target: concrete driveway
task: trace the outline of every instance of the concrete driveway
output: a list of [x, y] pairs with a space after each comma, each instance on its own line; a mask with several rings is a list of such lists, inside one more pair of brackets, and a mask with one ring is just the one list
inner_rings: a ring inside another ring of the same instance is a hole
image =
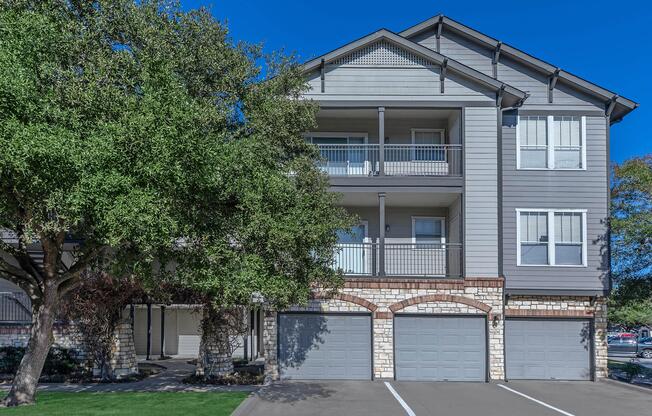
[[615, 382], [546, 382], [472, 383], [384, 382], [378, 381], [370, 382], [334, 381], [330, 382], [285, 382], [271, 385], [254, 394], [234, 415], [267, 416], [298, 416], [302, 415], [331, 416], [345, 415], [350, 416], [368, 415], [373, 416], [475, 416], [552, 416], [556, 415], [577, 416], [649, 415], [652, 410], [652, 391], [620, 385]]

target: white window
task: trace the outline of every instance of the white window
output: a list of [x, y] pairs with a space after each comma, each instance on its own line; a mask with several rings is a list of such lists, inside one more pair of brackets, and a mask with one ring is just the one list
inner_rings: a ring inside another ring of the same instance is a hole
[[445, 225], [443, 218], [435, 217], [412, 217], [412, 231], [413, 243], [419, 247], [417, 248], [440, 248], [440, 245], [445, 243]]
[[548, 215], [544, 212], [526, 212], [520, 212], [520, 241], [521, 247], [520, 260], [521, 264], [538, 265], [549, 265], [548, 248]]
[[544, 266], [548, 265], [555, 266], [586, 266], [586, 210], [581, 210], [517, 209], [517, 233], [519, 240], [517, 246], [517, 265], [521, 266], [533, 265]]
[[583, 233], [583, 214], [579, 212], [555, 212], [554, 216], [555, 226], [555, 264], [560, 265], [583, 265], [583, 248], [584, 242]]
[[585, 143], [586, 121], [585, 116], [519, 116], [516, 133], [517, 137], [517, 169], [546, 169], [571, 170], [586, 169], [586, 148]]
[[553, 122], [554, 165], [555, 169], [583, 169], [583, 153], [582, 118], [575, 116], [554, 116]]
[[547, 117], [541, 116], [520, 116], [518, 126], [518, 131], [520, 158], [520, 168], [535, 169], [546, 169], [548, 166], [548, 146]]

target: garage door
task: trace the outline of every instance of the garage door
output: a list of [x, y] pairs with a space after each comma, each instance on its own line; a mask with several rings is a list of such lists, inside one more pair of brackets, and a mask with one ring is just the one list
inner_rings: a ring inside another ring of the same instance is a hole
[[371, 316], [366, 314], [350, 315], [322, 314], [279, 314], [279, 333], [278, 331], [280, 375], [285, 379], [354, 379], [367, 380], [371, 379]]
[[396, 379], [402, 380], [457, 381], [486, 381], [486, 319], [482, 317], [406, 316], [396, 315], [395, 320], [395, 351]]
[[506, 370], [508, 379], [549, 379], [572, 380], [587, 380], [591, 379], [590, 360], [590, 321], [582, 320], [507, 320], [505, 329], [506, 341]]

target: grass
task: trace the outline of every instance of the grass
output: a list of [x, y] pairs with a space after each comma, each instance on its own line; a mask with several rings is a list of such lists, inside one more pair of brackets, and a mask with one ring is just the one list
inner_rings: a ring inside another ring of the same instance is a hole
[[190, 392], [147, 392], [85, 393], [43, 392], [38, 394], [36, 405], [18, 407], [14, 408], [0, 409], [0, 416], [8, 415], [27, 416], [41, 415], [56, 416], [102, 416], [115, 415], [128, 416], [132, 415], [139, 416], [161, 415], [170, 416], [184, 416], [188, 415], [197, 416], [228, 416], [249, 394], [245, 392], [208, 392], [204, 393]]

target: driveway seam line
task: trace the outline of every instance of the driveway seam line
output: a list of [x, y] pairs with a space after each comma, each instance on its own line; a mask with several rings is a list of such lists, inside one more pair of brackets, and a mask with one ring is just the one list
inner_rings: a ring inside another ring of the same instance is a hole
[[570, 413], [558, 408], [548, 404], [542, 401], [532, 397], [513, 389], [501, 384], [497, 384], [497, 386], [530, 400], [538, 404], [555, 411], [562, 414], [566, 416], [575, 416], [574, 414]]
[[408, 416], [417, 416], [414, 412], [409, 406], [396, 391], [391, 385], [389, 382], [385, 381], [384, 383], [388, 389], [403, 408], [406, 412]]

